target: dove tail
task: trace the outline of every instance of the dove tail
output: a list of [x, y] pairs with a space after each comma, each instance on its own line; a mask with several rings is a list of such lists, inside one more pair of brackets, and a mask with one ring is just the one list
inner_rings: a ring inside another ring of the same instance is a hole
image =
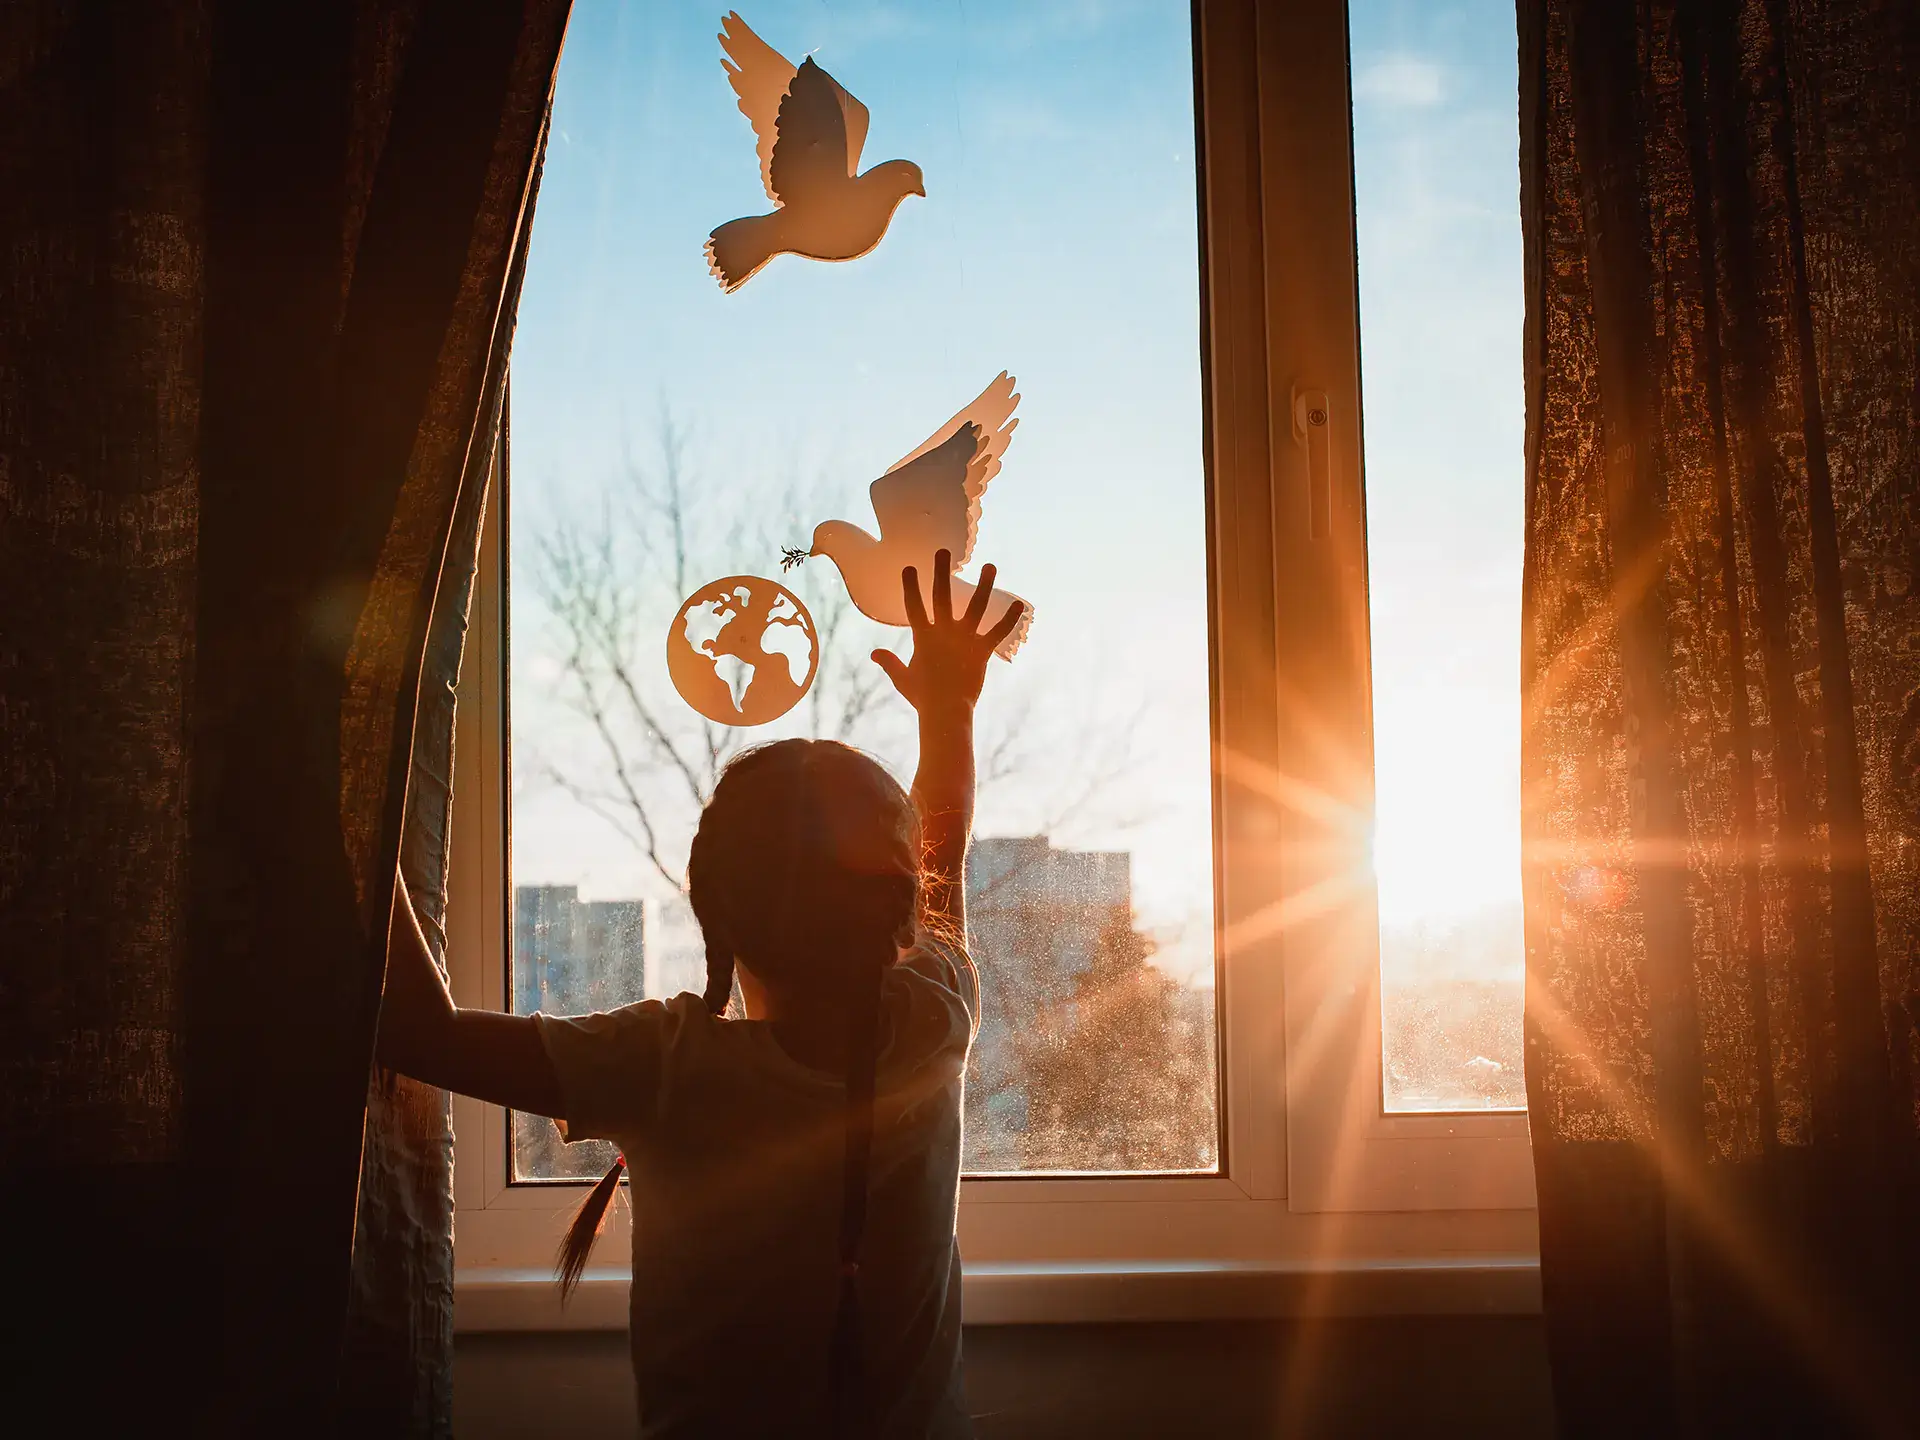
[[777, 215], [742, 217], [723, 224], [710, 233], [704, 252], [711, 272], [728, 294], [737, 289], [768, 263], [778, 250], [770, 231]]
[[1034, 611], [1032, 605], [1028, 604], [1014, 628], [996, 648], [994, 653], [1004, 660], [1011, 660], [1027, 639], [1034, 620]]

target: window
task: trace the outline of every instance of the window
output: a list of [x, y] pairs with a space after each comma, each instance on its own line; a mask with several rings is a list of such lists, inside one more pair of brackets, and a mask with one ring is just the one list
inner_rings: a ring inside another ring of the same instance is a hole
[[[1288, 1199], [1296, 1211], [1435, 1210], [1532, 1205], [1532, 1180], [1518, 1072], [1518, 961], [1509, 906], [1517, 880], [1518, 521], [1522, 483], [1515, 38], [1512, 13], [1487, 0], [1421, 5], [1355, 0], [1336, 39], [1332, 6], [1260, 23], [1260, 44], [1291, 49], [1286, 60], [1262, 51], [1261, 99], [1268, 385], [1287, 424], [1274, 458], [1280, 770], [1289, 794], [1281, 842], [1289, 894], [1314, 902], [1289, 929], [1284, 949]], [[1362, 446], [1362, 357], [1370, 375]]]
[[1375, 787], [1374, 861], [1379, 891], [1386, 1110], [1400, 1112], [1523, 1108], [1518, 689], [1523, 509], [1522, 269], [1518, 205], [1518, 131], [1513, 6], [1353, 0], [1350, 11]]
[[[876, 252], [847, 267], [784, 259], [722, 296], [699, 257], [708, 229], [766, 206], [707, 18], [663, 8], [581, 0], [563, 66], [516, 348], [507, 511], [492, 507], [461, 707], [452, 956], [462, 1000], [570, 1010], [700, 986], [702, 951], [677, 889], [702, 790], [737, 737], [699, 724], [665, 688], [661, 652], [679, 601], [708, 579], [772, 569], [823, 518], [867, 520], [865, 486], [1006, 368], [1019, 377], [1022, 426], [986, 499], [979, 552], [1037, 606], [1029, 649], [994, 671], [981, 715], [986, 780], [969, 874], [975, 943], [993, 998], [971, 1076], [961, 1226], [973, 1319], [1113, 1316], [1109, 1276], [1139, 1313], [1219, 1313], [1182, 1285], [1316, 1265], [1380, 1266], [1447, 1253], [1523, 1269], [1533, 1245], [1512, 932], [1498, 930], [1517, 860], [1512, 718], [1499, 709], [1516, 690], [1520, 392], [1512, 15], [1488, 4], [1220, 0], [859, 9], [771, 3], [746, 18], [789, 57], [810, 51], [872, 110], [865, 161], [912, 157], [927, 175]], [[549, 1124], [457, 1102], [462, 1284], [545, 1264], [570, 1198], [547, 1185], [598, 1173], [606, 1157], [558, 1147]], [[906, 775], [912, 733], [866, 653], [897, 638], [851, 611], [828, 563], [814, 559], [785, 579], [815, 617], [821, 679], [789, 719], [748, 735], [845, 734]], [[1431, 774], [1436, 757], [1480, 808], [1446, 837], [1444, 884], [1400, 865], [1459, 804]], [[1469, 637], [1437, 665], [1433, 625]], [[1361, 360], [1371, 385], [1362, 496]]]
[[[711, 276], [702, 246], [717, 223], [767, 210], [751, 129], [724, 76], [713, 16], [701, 8], [581, 5], [563, 66], [514, 349], [510, 564], [512, 1000], [517, 1009], [581, 1010], [702, 988], [705, 950], [681, 888], [698, 811], [732, 753], [787, 733], [839, 737], [879, 755], [905, 783], [914, 760], [913, 718], [867, 656], [907, 638], [858, 613], [831, 561], [818, 558], [783, 577], [812, 615], [821, 650], [813, 689], [782, 721], [748, 730], [703, 721], [672, 691], [663, 657], [682, 602], [699, 586], [730, 575], [779, 575], [782, 553], [834, 517], [875, 528], [867, 486], [1008, 368], [1020, 386], [1019, 427], [984, 501], [978, 554], [1037, 610], [1031, 638], [1012, 665], [996, 664], [978, 714], [982, 786], [968, 881], [985, 1004], [968, 1080], [966, 1171], [1212, 1171], [1218, 1159], [1206, 511], [1199, 317], [1200, 273], [1189, 14], [1175, 3], [1104, 15], [1079, 5], [924, 7], [897, 24], [791, 1], [758, 5], [748, 18], [766, 44], [815, 59], [870, 107], [864, 167], [901, 155], [922, 167], [928, 195], [905, 200], [879, 249], [851, 266], [778, 258], [732, 295]], [[563, 1148], [545, 1118], [514, 1117], [514, 1173], [529, 1180], [597, 1174], [611, 1156], [605, 1145]]]

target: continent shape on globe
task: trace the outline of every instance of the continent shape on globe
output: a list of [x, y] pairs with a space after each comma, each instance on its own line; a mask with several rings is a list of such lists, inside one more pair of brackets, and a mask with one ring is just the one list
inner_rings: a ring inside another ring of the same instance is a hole
[[797, 596], [773, 580], [751, 576], [732, 576], [705, 584], [682, 604], [666, 636], [668, 673], [677, 691], [690, 706], [709, 719], [736, 727], [766, 724], [787, 713], [807, 693], [817, 672], [820, 646], [811, 616]]

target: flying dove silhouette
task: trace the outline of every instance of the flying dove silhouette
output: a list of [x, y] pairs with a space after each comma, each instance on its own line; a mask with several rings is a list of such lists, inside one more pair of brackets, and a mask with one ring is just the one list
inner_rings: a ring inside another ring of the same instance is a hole
[[[1013, 378], [1003, 371], [979, 396], [870, 486], [870, 496], [881, 534], [878, 540], [846, 520], [828, 520], [816, 526], [809, 551], [786, 550], [782, 569], [822, 555], [836, 563], [855, 607], [879, 623], [897, 626], [909, 624], [900, 579], [904, 566], [917, 566], [924, 600], [930, 605], [935, 552], [949, 550], [954, 572], [965, 565], [974, 548], [985, 488], [1001, 468], [1001, 459], [1019, 422], [1012, 415], [1020, 399]], [[1027, 638], [1034, 613], [1030, 605], [996, 652], [1009, 660]], [[1020, 597], [995, 587], [982, 623], [986, 629], [995, 624]], [[951, 583], [954, 611], [963, 613], [976, 587], [956, 577]]]
[[891, 160], [856, 174], [869, 122], [868, 110], [808, 57], [797, 69], [754, 33], [735, 11], [725, 17], [719, 39], [726, 56], [722, 61], [742, 112], [755, 130], [764, 190], [777, 207], [772, 213], [729, 221], [711, 232], [705, 250], [710, 269], [727, 293], [737, 289], [778, 254], [793, 253], [820, 260], [845, 261], [865, 255], [877, 246], [906, 195], [926, 195], [921, 170], [909, 160]]

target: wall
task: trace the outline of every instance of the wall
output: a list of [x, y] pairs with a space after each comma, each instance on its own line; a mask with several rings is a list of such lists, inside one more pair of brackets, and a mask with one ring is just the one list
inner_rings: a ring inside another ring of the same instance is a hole
[[[1469, 1436], [1474, 1440], [1549, 1440], [1553, 1433], [1543, 1331], [1538, 1317], [1422, 1317], [1315, 1322], [978, 1327], [967, 1330], [968, 1388], [979, 1440], [1051, 1440], [1055, 1437], [1245, 1439], [1284, 1435], [1340, 1440], [1344, 1437]], [[579, 1332], [550, 1334], [462, 1334], [456, 1349], [455, 1432], [463, 1440], [521, 1437], [621, 1436], [635, 1433], [635, 1413], [623, 1333]]]

